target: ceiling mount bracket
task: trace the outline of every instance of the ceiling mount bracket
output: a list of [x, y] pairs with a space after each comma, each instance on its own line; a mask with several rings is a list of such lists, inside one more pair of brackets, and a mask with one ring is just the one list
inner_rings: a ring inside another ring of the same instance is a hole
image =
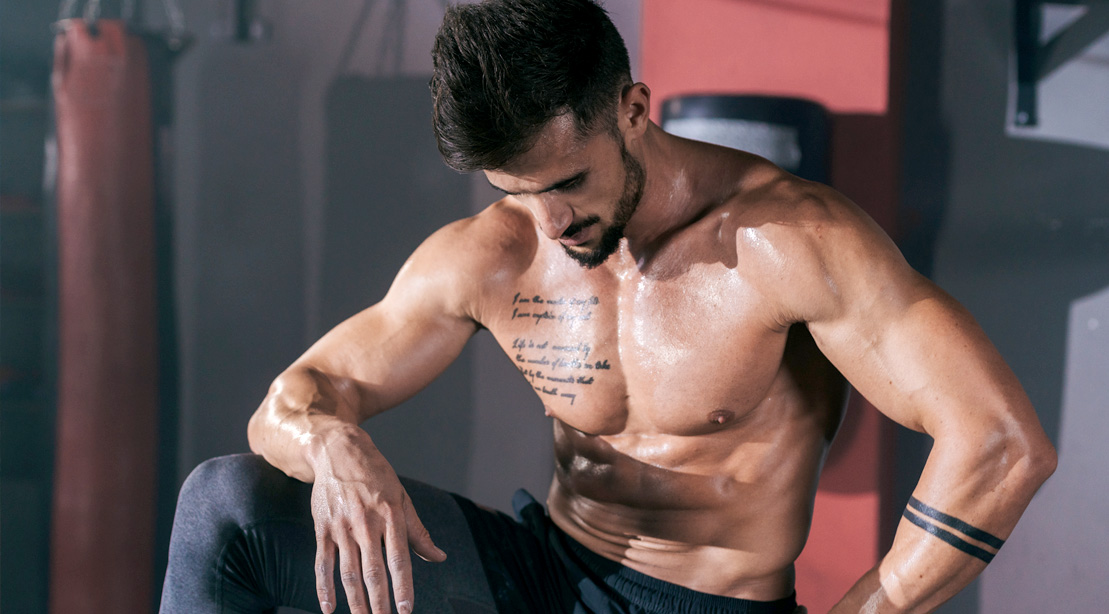
[[[1037, 87], [1040, 81], [1082, 53], [1091, 45], [1109, 31], [1109, 3], [1102, 0], [1073, 0], [1069, 1], [1015, 0], [1015, 27], [1017, 90], [1016, 111], [1014, 119], [1017, 126], [1030, 127], [1038, 125], [1037, 98]], [[1082, 16], [1058, 32], [1047, 41], [1041, 43], [1044, 9], [1045, 5], [1065, 5], [1086, 7]]]

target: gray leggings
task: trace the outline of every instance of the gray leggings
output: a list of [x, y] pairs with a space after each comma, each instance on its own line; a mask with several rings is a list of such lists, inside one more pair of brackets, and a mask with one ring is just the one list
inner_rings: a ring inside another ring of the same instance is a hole
[[[243, 454], [211, 459], [197, 467], [182, 486], [175, 518], [160, 612], [167, 614], [263, 613], [283, 606], [319, 613], [314, 577], [315, 538], [310, 508], [311, 485], [293, 480], [258, 456]], [[431, 564], [412, 556], [417, 612], [429, 614], [488, 614], [497, 611], [466, 519], [452, 495], [418, 482], [401, 478], [404, 486], [437, 545], [450, 554], [445, 563]], [[337, 612], [349, 612], [345, 599], [340, 597]], [[342, 593], [342, 584], [336, 576], [336, 591]]]

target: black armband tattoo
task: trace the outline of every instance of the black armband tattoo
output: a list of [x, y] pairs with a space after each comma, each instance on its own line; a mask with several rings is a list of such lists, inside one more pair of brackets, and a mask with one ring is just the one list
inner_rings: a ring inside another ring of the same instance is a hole
[[[909, 503], [903, 514], [905, 518], [923, 530], [965, 553], [978, 558], [989, 564], [1005, 541], [954, 517], [939, 511], [921, 502], [914, 497], [910, 497]], [[993, 552], [970, 542], [965, 538], [969, 538], [994, 550]], [[941, 527], [936, 523], [941, 523], [952, 530]], [[961, 537], [956, 532], [966, 537]]]

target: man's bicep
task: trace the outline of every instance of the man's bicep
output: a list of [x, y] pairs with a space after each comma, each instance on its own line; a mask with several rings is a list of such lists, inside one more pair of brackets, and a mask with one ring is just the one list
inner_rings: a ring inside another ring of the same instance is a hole
[[349, 318], [334, 328], [312, 346], [293, 366], [310, 369], [327, 378], [342, 396], [347, 407], [357, 410], [356, 420], [360, 421], [402, 402], [427, 385], [458, 357], [468, 340], [478, 330], [478, 324], [468, 315], [466, 291], [474, 286], [458, 282], [466, 273], [456, 270], [456, 264], [439, 257], [439, 251], [433, 243], [421, 247], [402, 267], [386, 296], [378, 303]]
[[819, 346], [858, 391], [886, 415], [905, 426], [936, 436], [943, 428], [994, 430], [1015, 419], [1022, 421], [1036, 420], [1020, 384], [969, 312], [931, 282], [905, 267], [876, 267], [872, 275], [888, 275], [889, 279], [871, 280], [869, 292], [881, 295], [852, 297], [856, 303], [843, 306], [839, 314], [827, 320], [808, 324]]

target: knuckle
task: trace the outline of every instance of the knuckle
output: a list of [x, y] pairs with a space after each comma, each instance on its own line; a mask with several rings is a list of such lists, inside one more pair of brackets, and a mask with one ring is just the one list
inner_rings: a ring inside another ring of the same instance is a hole
[[399, 524], [403, 519], [403, 513], [394, 506], [388, 506], [380, 509], [379, 514], [386, 523], [391, 524]]
[[363, 572], [363, 579], [369, 584], [377, 584], [384, 580], [385, 576], [385, 572], [382, 568], [375, 566], [369, 567]]
[[408, 566], [408, 562], [407, 558], [402, 555], [398, 554], [393, 554], [389, 556], [388, 562], [389, 566], [393, 569], [400, 569]]
[[341, 570], [340, 575], [341, 580], [343, 581], [344, 585], [352, 585], [356, 583], [360, 577], [358, 571], [353, 569], [348, 568]]
[[393, 492], [380, 492], [375, 498], [375, 506], [381, 509], [392, 510], [400, 507], [403, 503], [402, 497]]

